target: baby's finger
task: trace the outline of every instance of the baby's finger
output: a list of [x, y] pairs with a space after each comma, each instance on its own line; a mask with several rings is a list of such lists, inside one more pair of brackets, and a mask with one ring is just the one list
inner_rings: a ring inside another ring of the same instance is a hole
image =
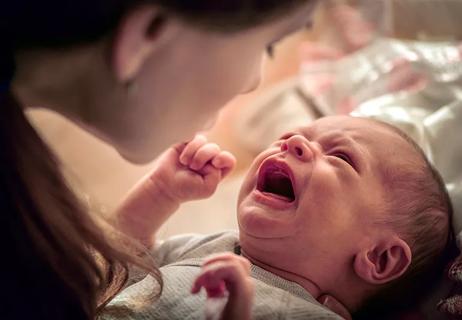
[[204, 135], [197, 134], [186, 146], [180, 155], [179, 159], [180, 163], [186, 166], [188, 166], [197, 150], [202, 146], [207, 143], [207, 139]]
[[213, 166], [219, 169], [221, 169], [222, 177], [223, 178], [231, 172], [234, 168], [236, 164], [236, 159], [233, 154], [227, 151], [221, 151], [218, 155], [213, 158], [212, 163]]
[[226, 285], [226, 288], [231, 295], [237, 294], [243, 291], [246, 284], [246, 281], [249, 277], [249, 275], [245, 269], [239, 262], [235, 261], [231, 261], [227, 262], [220, 262], [210, 266], [206, 266], [206, 270], [210, 268], [211, 271], [208, 273], [215, 278], [224, 281]]
[[214, 193], [218, 185], [221, 180], [221, 170], [218, 169], [214, 167], [210, 164], [206, 164], [199, 172], [202, 176], [203, 177], [204, 189], [207, 190], [207, 194], [210, 195]]
[[222, 280], [216, 277], [214, 272], [217, 267], [221, 267], [220, 263], [215, 265], [216, 266], [210, 266], [206, 268], [203, 267], [200, 274], [199, 275], [195, 280], [193, 284], [193, 286], [191, 290], [192, 293], [198, 293], [202, 287], [206, 288], [217, 288], [221, 287]]
[[219, 289], [224, 281], [224, 283], [229, 284], [233, 287], [237, 287], [235, 283], [243, 280], [248, 276], [245, 271], [242, 267], [239, 262], [235, 261], [220, 261], [213, 264], [204, 267], [202, 272], [196, 280], [193, 287], [193, 292], [197, 292], [198, 288], [203, 287], [209, 290], [214, 291]]
[[175, 151], [178, 157], [180, 156], [186, 147], [188, 143], [186, 142], [180, 142], [182, 143], [173, 144], [171, 148]]
[[204, 270], [198, 277], [195, 281], [191, 290], [192, 294], [198, 293], [203, 287], [206, 291], [208, 297], [221, 297], [225, 295], [226, 289], [226, 285], [224, 281], [220, 278], [215, 275], [217, 275], [214, 270]]
[[199, 148], [193, 156], [189, 165], [189, 167], [193, 170], [199, 170], [205, 166], [207, 162], [211, 161], [214, 157], [220, 153], [220, 148], [217, 144], [213, 143], [206, 143]]
[[212, 288], [212, 290], [217, 289], [222, 287], [221, 283], [223, 283], [221, 280], [214, 277], [209, 273], [207, 272], [202, 272], [195, 280], [191, 289], [191, 293], [195, 294], [199, 292], [200, 292], [201, 288]]
[[248, 259], [245, 258], [232, 253], [227, 252], [229, 253], [222, 253], [210, 256], [204, 263], [203, 261], [203, 267], [214, 264], [218, 262], [235, 261], [241, 265], [248, 274], [250, 274], [251, 264]]

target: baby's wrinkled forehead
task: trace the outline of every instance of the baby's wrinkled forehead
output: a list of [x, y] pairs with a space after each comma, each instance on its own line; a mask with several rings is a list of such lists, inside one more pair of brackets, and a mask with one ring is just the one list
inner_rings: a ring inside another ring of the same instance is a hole
[[366, 143], [375, 143], [380, 141], [384, 138], [397, 141], [402, 140], [402, 137], [394, 130], [389, 126], [376, 120], [347, 116], [332, 116], [319, 119], [305, 126], [298, 129], [298, 130], [310, 139], [317, 139], [323, 136], [336, 134], [339, 135], [344, 135]]
[[375, 120], [371, 119], [347, 116], [335, 116], [322, 118], [313, 122], [306, 126], [299, 129], [308, 139], [317, 140], [321, 140], [325, 137], [342, 137], [355, 142], [363, 152], [372, 158], [376, 164], [380, 166], [397, 165], [397, 163], [412, 163], [420, 158], [418, 147], [414, 146], [410, 139], [398, 129], [388, 124]]

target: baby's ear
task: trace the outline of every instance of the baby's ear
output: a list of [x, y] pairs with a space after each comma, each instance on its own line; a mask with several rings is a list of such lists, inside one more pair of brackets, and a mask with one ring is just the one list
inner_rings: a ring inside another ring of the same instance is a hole
[[354, 261], [354, 270], [357, 275], [358, 276], [370, 284], [384, 284], [398, 278], [405, 273], [411, 263], [412, 255], [409, 245], [402, 239], [395, 235], [382, 241], [371, 248], [363, 250], [356, 255]]

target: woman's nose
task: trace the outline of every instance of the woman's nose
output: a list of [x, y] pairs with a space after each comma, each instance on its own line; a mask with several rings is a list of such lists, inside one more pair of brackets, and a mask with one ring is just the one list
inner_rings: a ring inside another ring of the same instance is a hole
[[302, 161], [311, 161], [314, 157], [313, 149], [310, 146], [310, 142], [304, 137], [300, 135], [294, 135], [289, 138], [282, 143], [281, 147], [281, 151], [285, 151], [288, 152], [298, 159]]

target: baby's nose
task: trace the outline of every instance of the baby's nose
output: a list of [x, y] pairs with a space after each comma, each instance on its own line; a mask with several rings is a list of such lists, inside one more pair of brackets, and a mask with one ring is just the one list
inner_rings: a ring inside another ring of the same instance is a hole
[[310, 142], [304, 137], [299, 135], [292, 136], [282, 143], [281, 147], [281, 151], [286, 151], [290, 153], [294, 156], [301, 161], [311, 161], [314, 156], [312, 149], [308, 146]]

